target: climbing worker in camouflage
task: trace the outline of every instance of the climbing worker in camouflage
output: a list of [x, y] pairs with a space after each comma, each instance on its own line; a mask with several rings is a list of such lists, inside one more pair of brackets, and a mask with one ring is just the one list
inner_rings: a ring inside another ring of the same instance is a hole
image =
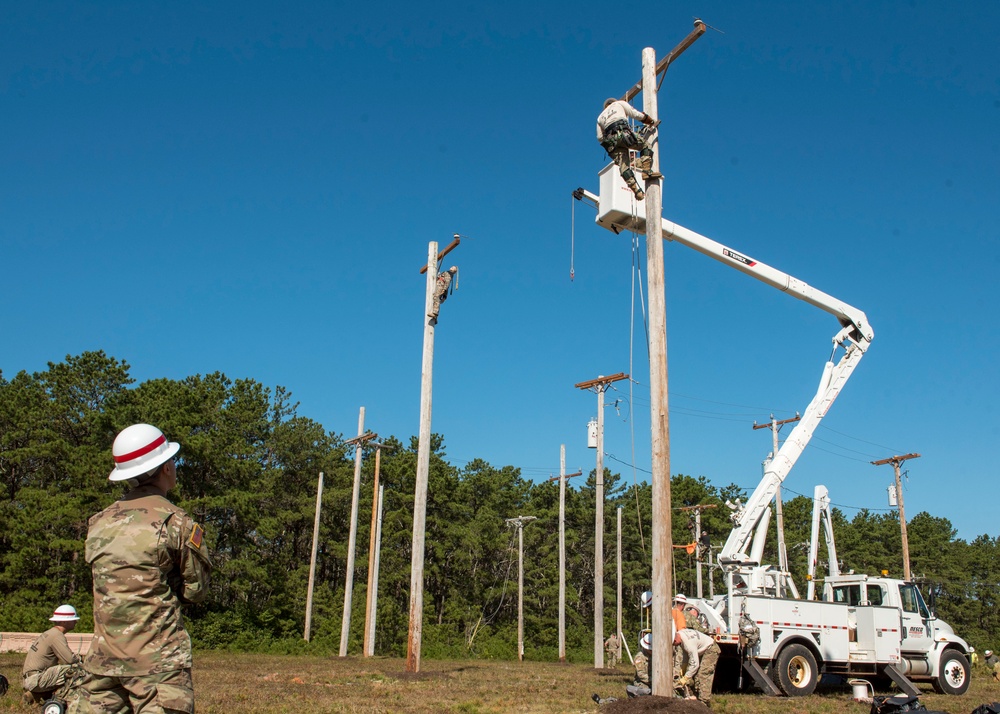
[[643, 191], [638, 185], [630, 164], [630, 150], [634, 149], [639, 151], [639, 158], [636, 164], [645, 179], [654, 179], [661, 178], [662, 174], [652, 171], [653, 150], [631, 128], [628, 119], [633, 118], [648, 126], [653, 126], [657, 123], [645, 113], [635, 109], [627, 102], [610, 98], [605, 101], [603, 110], [599, 115], [597, 121], [597, 139], [617, 166], [623, 178], [638, 200], [643, 200], [645, 195]]
[[434, 292], [432, 299], [432, 307], [427, 316], [435, 323], [439, 314], [441, 304], [446, 300], [449, 294], [449, 288], [452, 283], [453, 277], [457, 274], [458, 270], [457, 266], [451, 266], [448, 270], [438, 274]]
[[191, 642], [182, 620], [181, 605], [200, 602], [207, 596], [211, 566], [202, 527], [165, 497], [178, 481], [175, 457], [181, 446], [167, 440], [160, 430], [148, 424], [135, 424], [123, 430], [116, 438], [112, 449], [115, 465], [108, 480], [126, 483], [130, 489], [121, 499], [90, 519], [84, 555], [92, 568], [94, 601], [94, 639], [83, 666], [94, 676], [82, 687], [82, 711], [106, 714], [122, 713], [153, 714], [194, 711]]

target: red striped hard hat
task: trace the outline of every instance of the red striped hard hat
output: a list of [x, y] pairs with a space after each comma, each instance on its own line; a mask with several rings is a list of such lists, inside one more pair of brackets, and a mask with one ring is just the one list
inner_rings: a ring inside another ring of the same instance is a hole
[[54, 613], [48, 620], [56, 622], [65, 621], [76, 621], [80, 619], [75, 609], [72, 605], [64, 604], [55, 609]]
[[126, 428], [118, 434], [113, 445], [113, 456], [116, 466], [109, 476], [109, 481], [121, 481], [147, 474], [173, 457], [181, 449], [177, 442], [169, 442], [160, 430], [150, 424], [136, 424]]

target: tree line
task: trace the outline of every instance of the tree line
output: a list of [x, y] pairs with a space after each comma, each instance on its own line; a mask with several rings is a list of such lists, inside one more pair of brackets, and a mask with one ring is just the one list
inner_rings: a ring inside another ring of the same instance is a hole
[[[336, 653], [340, 640], [354, 471], [354, 447], [342, 436], [299, 414], [288, 390], [218, 373], [134, 383], [127, 363], [99, 351], [70, 356], [40, 372], [0, 378], [0, 631], [41, 631], [56, 604], [72, 603], [81, 615], [80, 632], [92, 628], [91, 574], [83, 556], [88, 518], [121, 496], [121, 485], [109, 483], [111, 443], [122, 428], [136, 422], [152, 423], [181, 445], [177, 487], [170, 497], [204, 525], [216, 569], [208, 602], [185, 610], [196, 646], [255, 651]], [[430, 658], [517, 657], [517, 535], [504, 520], [519, 515], [538, 518], [524, 527], [524, 657], [553, 660], [558, 656], [559, 482], [531, 482], [513, 466], [496, 467], [479, 458], [460, 466], [449, 463], [442, 435], [432, 436], [427, 508], [422, 655]], [[1000, 649], [998, 539], [984, 534], [969, 542], [959, 539], [949, 520], [922, 511], [907, 522], [912, 572], [936, 611], [975, 647]], [[408, 630], [412, 516], [418, 440], [384, 439], [380, 471], [384, 497], [375, 653], [404, 657]], [[631, 483], [605, 469], [605, 634], [614, 631], [616, 610], [616, 508], [622, 508], [623, 629], [632, 646], [640, 624], [639, 600], [651, 577], [651, 489], [649, 483]], [[570, 661], [591, 661], [593, 648], [595, 473], [584, 482], [566, 488], [566, 644]], [[900, 524], [895, 512], [858, 511], [851, 519], [836, 507], [832, 514], [841, 569], [902, 576]], [[695, 541], [685, 506], [716, 505], [702, 512], [702, 525], [718, 544], [731, 529], [725, 502], [748, 495], [736, 485], [714, 486], [706, 477], [676, 474], [671, 481], [674, 544], [683, 545]], [[364, 459], [349, 651], [358, 654], [362, 647], [374, 459]], [[799, 495], [784, 503], [785, 538], [792, 572], [804, 593], [812, 499]], [[310, 643], [302, 638], [319, 471], [324, 478]], [[694, 594], [697, 555], [678, 547], [674, 560], [675, 589]], [[777, 562], [774, 534], [768, 539], [767, 562]], [[716, 569], [714, 584], [718, 592], [723, 582]]]

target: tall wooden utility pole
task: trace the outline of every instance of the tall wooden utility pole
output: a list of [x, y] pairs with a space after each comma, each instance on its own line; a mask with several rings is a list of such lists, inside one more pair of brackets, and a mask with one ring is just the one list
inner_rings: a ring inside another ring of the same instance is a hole
[[616, 609], [616, 635], [621, 643], [622, 635], [622, 507], [618, 505], [617, 512], [617, 548]]
[[565, 474], [565, 445], [560, 446], [560, 476], [548, 479], [552, 481], [558, 479], [560, 483], [559, 530], [559, 625], [558, 629], [559, 647], [559, 662], [565, 662], [566, 653], [565, 646], [565, 507], [566, 479], [582, 475], [582, 471], [578, 471], [572, 474]]
[[528, 516], [520, 516], [516, 518], [506, 519], [507, 525], [517, 528], [519, 545], [518, 552], [518, 657], [519, 661], [523, 661], [524, 652], [523, 639], [523, 528], [526, 523], [536, 520], [536, 517]]
[[320, 471], [318, 479], [317, 495], [314, 522], [314, 530], [310, 563], [309, 578], [307, 590], [307, 598], [305, 618], [304, 637], [305, 641], [310, 641], [311, 633], [312, 605], [318, 547], [320, 522], [323, 485], [324, 474]]
[[899, 515], [903, 556], [903, 579], [909, 581], [911, 576], [908, 546], [908, 540], [900, 473], [900, 465], [907, 460], [921, 457], [917, 452], [904, 455], [899, 455], [876, 461], [870, 462], [874, 465], [892, 464], [894, 468], [896, 493]]
[[603, 599], [603, 541], [604, 519], [603, 462], [604, 414], [604, 393], [608, 385], [616, 381], [628, 379], [628, 374], [620, 373], [608, 377], [600, 376], [596, 379], [574, 384], [576, 388], [596, 391], [598, 400], [595, 487], [596, 491], [595, 524], [594, 624], [594, 669], [603, 669], [604, 640], [603, 633], [604, 604]]
[[421, 650], [423, 603], [423, 579], [425, 547], [426, 509], [431, 432], [433, 353], [436, 320], [429, 319], [437, 280], [437, 268], [440, 260], [461, 242], [456, 233], [453, 240], [445, 250], [438, 254], [438, 243], [433, 241], [428, 244], [428, 257], [426, 265], [421, 268], [420, 273], [426, 273], [426, 284], [425, 305], [423, 311], [424, 335], [421, 376], [420, 420], [415, 485], [411, 563], [411, 587], [406, 671], [419, 672]]
[[366, 599], [366, 614], [363, 656], [369, 657], [374, 655], [374, 628], [375, 612], [377, 605], [378, 553], [377, 534], [381, 519], [380, 452], [386, 445], [372, 441], [372, 446], [376, 448], [373, 484], [373, 494], [368, 566], [368, 577]]
[[[783, 526], [783, 512], [780, 482], [776, 487], [775, 495], [776, 517], [776, 522], [779, 568], [782, 573], [788, 573], [788, 561]], [[778, 421], [772, 413], [769, 423], [761, 424], [753, 423], [753, 430], [768, 428], [772, 431], [772, 452], [766, 463], [768, 463], [776, 457], [779, 448], [778, 439], [778, 433], [782, 425], [798, 422], [801, 418], [799, 414], [792, 418]], [[789, 580], [789, 584], [794, 591], [794, 583]]]
[[365, 443], [378, 435], [364, 432], [365, 407], [360, 407], [358, 430], [358, 436], [346, 441], [345, 444], [354, 444], [356, 449], [355, 458], [355, 467], [352, 494], [352, 504], [347, 559], [345, 585], [345, 593], [339, 654], [342, 658], [347, 656], [352, 604], [356, 536], [357, 530], [362, 454]]
[[[664, 261], [662, 243], [662, 198], [659, 178], [646, 181], [647, 291], [649, 298], [649, 335], [652, 495], [652, 656], [651, 687], [653, 695], [672, 696], [672, 643], [669, 635], [672, 618], [670, 611], [672, 583], [672, 556], [668, 398]], [[642, 53], [642, 80], [625, 94], [624, 100], [628, 101], [642, 91], [644, 112], [656, 122], [659, 118], [656, 79], [685, 50], [706, 31], [706, 24], [696, 19], [692, 31], [665, 57], [657, 64], [654, 48], [645, 48]], [[659, 147], [655, 134], [650, 142], [653, 153], [653, 171], [660, 172]]]

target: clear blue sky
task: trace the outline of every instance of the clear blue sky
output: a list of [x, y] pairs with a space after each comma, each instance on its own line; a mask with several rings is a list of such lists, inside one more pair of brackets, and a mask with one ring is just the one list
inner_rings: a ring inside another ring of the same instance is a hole
[[[568, 471], [594, 468], [585, 433], [597, 397], [572, 385], [602, 375], [629, 371], [638, 382], [608, 393], [606, 464], [630, 480], [649, 478], [649, 381], [630, 235], [615, 236], [593, 225], [594, 211], [569, 196], [578, 185], [594, 191], [605, 156], [593, 138], [601, 102], [639, 80], [643, 46], [665, 55], [701, 18], [714, 27], [669, 70], [659, 95], [665, 217], [800, 278], [866, 312], [876, 333], [873, 345], [786, 483], [786, 492], [808, 494], [823, 482], [840, 505], [884, 509], [893, 469], [868, 462], [909, 451], [906, 510], [949, 518], [962, 538], [998, 534], [995, 503], [998, 383], [995, 373], [1000, 165], [1000, 5], [994, 2], [685, 2], [623, 4], [617, 14], [605, 3], [514, 3], [476, 3], [7, 2], [0, 9], [0, 233], [3, 253], [1, 370], [6, 377], [98, 348], [129, 363], [137, 380], [218, 372], [290, 388], [303, 414], [348, 437], [356, 433], [359, 406], [366, 406], [368, 429], [405, 439], [417, 433], [425, 282], [419, 272], [431, 240], [446, 245], [454, 231], [470, 237], [445, 261], [461, 266], [458, 288], [437, 326], [433, 430], [443, 434], [453, 463], [479, 457], [539, 480], [558, 473], [560, 444], [566, 444]], [[676, 244], [665, 244], [672, 471], [753, 489], [770, 446], [769, 432], [751, 430], [752, 422], [791, 416], [813, 397], [836, 320]], [[645, 292], [645, 243], [640, 241], [641, 283]]]

